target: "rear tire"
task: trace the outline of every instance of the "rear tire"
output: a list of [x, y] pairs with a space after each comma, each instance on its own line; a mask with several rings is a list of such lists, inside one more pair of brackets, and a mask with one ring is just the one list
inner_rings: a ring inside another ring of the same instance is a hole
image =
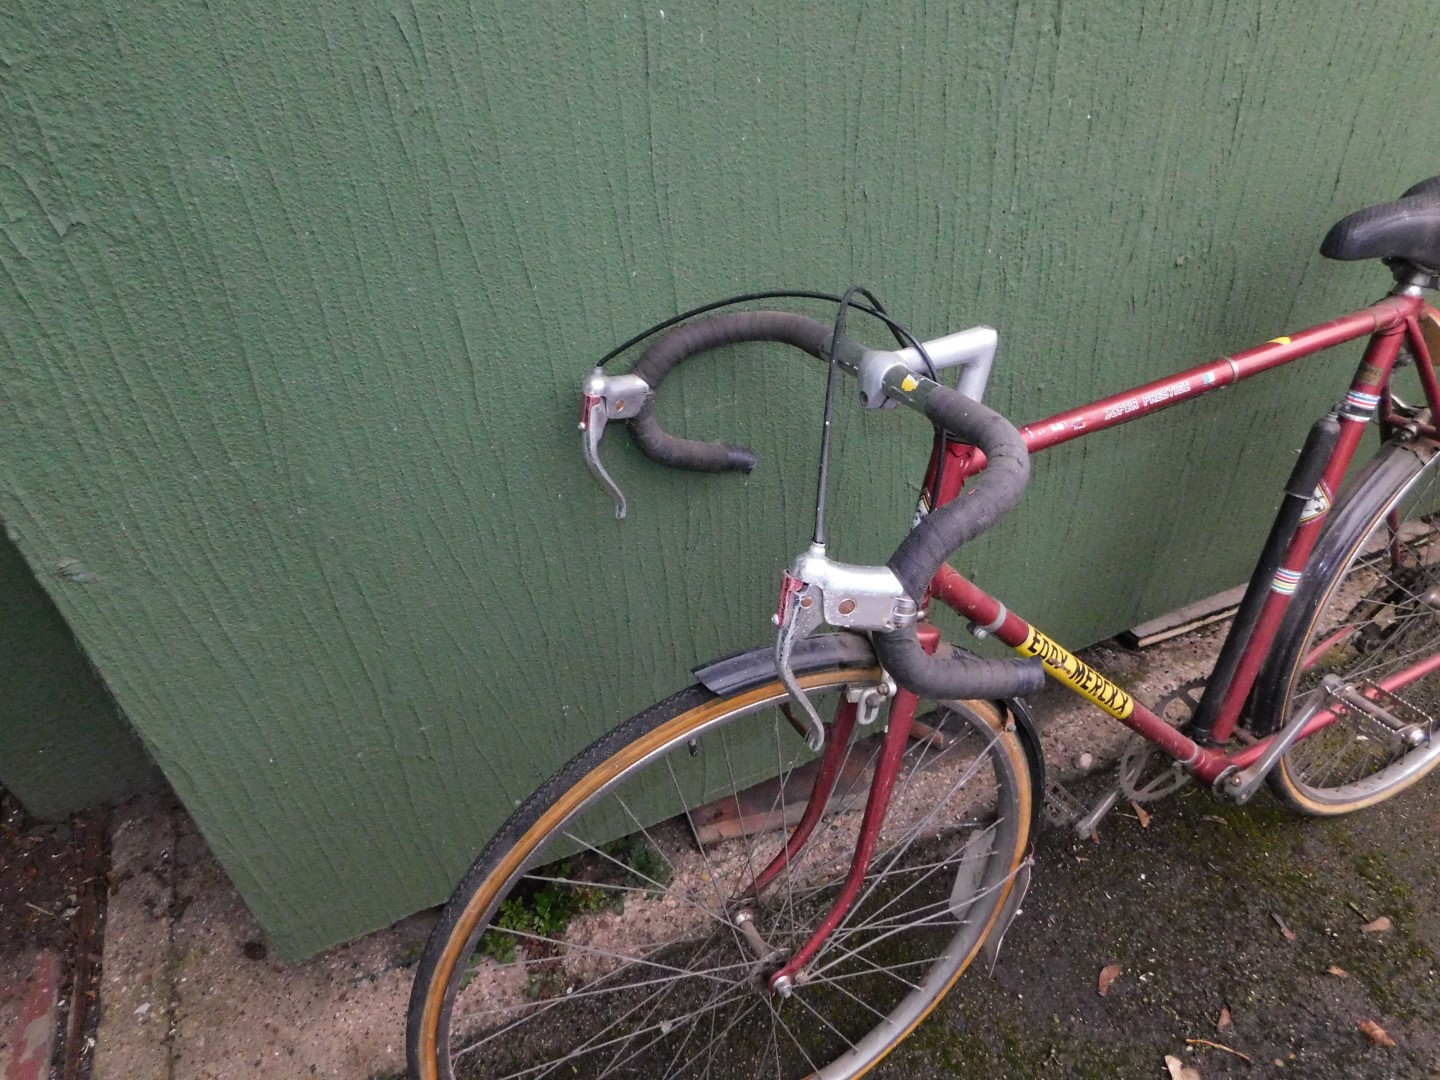
[[1369, 465], [1332, 516], [1308, 564], [1277, 641], [1270, 698], [1277, 729], [1328, 676], [1336, 677], [1424, 735], [1419, 745], [1409, 746], [1394, 736], [1383, 722], [1346, 709], [1335, 722], [1294, 745], [1268, 776], [1272, 788], [1290, 807], [1310, 815], [1339, 815], [1368, 807], [1407, 789], [1440, 764], [1440, 672], [1408, 677], [1385, 692], [1377, 685], [1440, 652], [1440, 514], [1440, 476], [1433, 442], [1391, 443]]
[[[796, 789], [765, 779], [802, 769], [814, 756], [780, 711], [788, 696], [774, 678], [717, 696], [696, 685], [635, 716], [581, 753], [524, 803], [482, 852], [447, 904], [421, 959], [410, 1005], [407, 1047], [412, 1075], [420, 1080], [529, 1077], [859, 1077], [922, 1020], [970, 963], [1001, 912], [1029, 847], [1035, 792], [1025, 747], [989, 703], [951, 703], [928, 714], [932, 735], [912, 741], [860, 899], [787, 999], [770, 994], [765, 978], [823, 916], [848, 862], [866, 790], [864, 768], [880, 736], [858, 725], [846, 767], [814, 837], [752, 907], [755, 930], [774, 955], [762, 956], [733, 919], [732, 904], [784, 840], [784, 828], [745, 836], [733, 816], [709, 823], [721, 796], [749, 809], [738, 822], [794, 820]], [[876, 685], [879, 670], [833, 667], [800, 677], [824, 716], [850, 688]], [[699, 828], [743, 835], [697, 843]]]

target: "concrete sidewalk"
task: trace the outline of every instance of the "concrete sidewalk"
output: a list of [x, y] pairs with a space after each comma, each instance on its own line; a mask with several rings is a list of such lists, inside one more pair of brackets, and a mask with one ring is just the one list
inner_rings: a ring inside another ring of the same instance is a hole
[[321, 1077], [370, 1080], [402, 1075], [404, 1011], [415, 961], [428, 931], [430, 915], [413, 918], [296, 966], [269, 958], [264, 936], [184, 811], [149, 800], [125, 806], [114, 818], [111, 892], [106, 926], [100, 1000], [101, 1016], [92, 1076], [96, 1080], [233, 1080]]
[[[294, 967], [268, 957], [264, 936], [183, 810], [151, 800], [122, 807], [113, 820], [112, 881], [106, 924], [94, 1080], [272, 1080], [279, 1078], [342, 1077], [348, 1080], [389, 1080], [404, 1073], [404, 1014], [414, 967], [434, 914], [419, 915]], [[1058, 692], [1042, 696], [1037, 703], [1049, 768], [1063, 778], [1113, 762], [1128, 732], [1092, 708]], [[1149, 701], [1203, 672], [1215, 648], [1219, 629], [1210, 628], [1140, 653], [1105, 644], [1088, 651], [1094, 662]]]

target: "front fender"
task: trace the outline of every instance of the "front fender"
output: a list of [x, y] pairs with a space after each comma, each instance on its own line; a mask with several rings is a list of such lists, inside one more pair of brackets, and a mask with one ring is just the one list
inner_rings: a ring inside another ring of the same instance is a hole
[[[792, 656], [792, 665], [796, 676], [836, 667], [870, 668], [878, 665], [867, 637], [854, 633], [817, 634], [803, 639], [795, 646]], [[754, 687], [778, 678], [773, 648], [758, 648], [713, 661], [692, 670], [700, 684], [718, 695], [725, 695]]]
[[[869, 640], [863, 635], [845, 632], [810, 636], [797, 644], [792, 655], [793, 668], [796, 676], [836, 667], [873, 668], [878, 664]], [[740, 692], [778, 679], [773, 648], [763, 647], [732, 655], [694, 668], [693, 673], [701, 685], [719, 696]], [[1008, 698], [997, 702], [1013, 721], [1023, 744], [1031, 770], [1033, 787], [1038, 800], [1043, 800], [1045, 791], [1045, 765], [1039, 734], [1029, 709], [1022, 698]]]

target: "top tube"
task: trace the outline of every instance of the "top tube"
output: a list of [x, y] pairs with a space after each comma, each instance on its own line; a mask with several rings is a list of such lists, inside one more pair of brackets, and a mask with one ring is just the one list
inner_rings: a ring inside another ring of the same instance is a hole
[[1339, 344], [1397, 326], [1420, 309], [1424, 302], [1420, 296], [1393, 295], [1368, 308], [1293, 335], [1278, 337], [1264, 344], [1116, 394], [1019, 428], [1028, 450], [1032, 453], [1075, 439], [1087, 433], [1112, 427], [1229, 385], [1297, 359], [1316, 353]]

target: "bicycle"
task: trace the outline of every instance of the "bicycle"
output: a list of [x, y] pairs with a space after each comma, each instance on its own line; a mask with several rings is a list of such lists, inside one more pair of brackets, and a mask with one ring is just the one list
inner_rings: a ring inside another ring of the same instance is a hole
[[[1384, 259], [1396, 281], [1386, 298], [1360, 311], [1017, 428], [981, 403], [998, 337], [983, 326], [921, 344], [862, 289], [840, 296], [834, 325], [788, 312], [714, 309], [792, 293], [754, 294], [687, 312], [613, 349], [586, 382], [580, 427], [587, 463], [625, 515], [625, 500], [598, 455], [606, 422], [625, 421], [643, 452], [662, 464], [704, 471], [750, 470], [748, 450], [672, 437], [655, 420], [653, 395], [676, 364], [722, 344], [776, 340], [824, 360], [829, 368], [814, 541], [783, 577], [775, 644], [696, 667], [697, 683], [639, 713], [583, 750], [521, 805], [475, 860], [442, 913], [419, 965], [409, 1013], [408, 1063], [420, 1080], [512, 1076], [862, 1076], [918, 1025], [982, 950], [992, 958], [1029, 882], [1031, 837], [1048, 790], [1038, 735], [1023, 698], [1050, 677], [1134, 731], [1111, 792], [1072, 822], [1086, 836], [1120, 798], [1157, 799], [1193, 782], [1242, 804], [1266, 784], [1293, 809], [1316, 816], [1353, 812], [1410, 787], [1440, 763], [1433, 699], [1440, 693], [1440, 570], [1434, 526], [1440, 315], [1423, 297], [1440, 284], [1440, 176], [1338, 222], [1320, 249], [1337, 260]], [[1167, 721], [945, 563], [1019, 501], [1032, 453], [1124, 423], [1367, 335], [1366, 352], [1343, 399], [1312, 427], [1199, 703]], [[923, 413], [937, 429], [912, 530], [883, 568], [838, 563], [825, 550], [825, 491], [837, 371], [856, 377], [863, 408], [905, 406]], [[986, 659], [944, 642], [926, 615], [936, 600], [960, 613], [972, 634], [1008, 645], [1020, 659]], [[852, 308], [888, 324], [901, 349], [868, 350], [844, 332]], [[1393, 391], [1392, 372], [1413, 364], [1425, 403], [1408, 405]], [[1366, 427], [1376, 421], [1380, 451], [1342, 488]], [[629, 374], [606, 375], [603, 364], [662, 330]], [[960, 370], [957, 390], [939, 382], [950, 367]]]

